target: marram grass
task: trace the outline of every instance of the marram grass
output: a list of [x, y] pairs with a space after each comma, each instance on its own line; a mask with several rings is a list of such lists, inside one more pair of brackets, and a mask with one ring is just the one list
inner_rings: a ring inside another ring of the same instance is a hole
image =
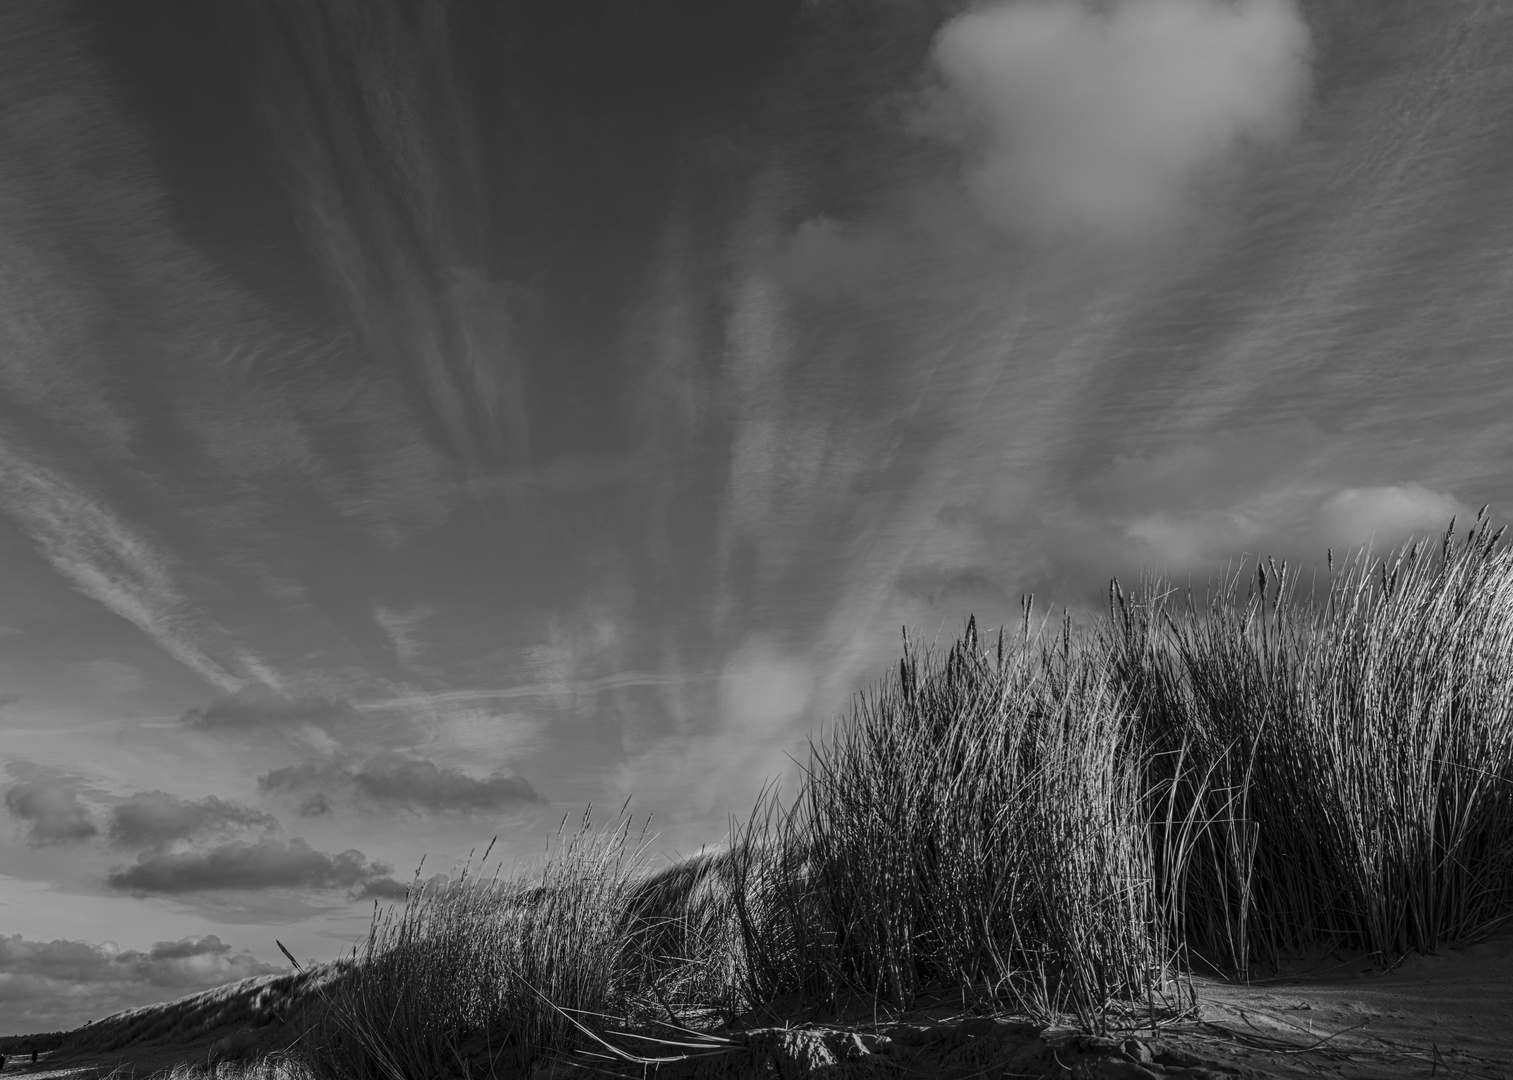
[[1392, 957], [1474, 937], [1513, 915], [1513, 558], [1482, 518], [1464, 539], [1408, 546], [1381, 560], [1357, 552], [1305, 592], [1288, 568], [1269, 563], [1224, 581], [1202, 598], [1150, 578], [1128, 592], [1114, 583], [1108, 616], [1048, 633], [1026, 616], [1015, 634], [980, 641], [974, 621], [947, 650], [906, 648], [901, 661], [812, 747], [801, 786], [787, 799], [769, 790], [724, 850], [651, 873], [627, 821], [564, 831], [537, 872], [415, 888], [403, 908], [378, 916], [349, 978], [329, 985], [321, 1018], [300, 1041], [301, 1061], [321, 1078], [422, 1078], [506, 1065], [524, 1070], [573, 1054], [645, 1063], [700, 1041], [694, 1032], [774, 999], [820, 1002], [858, 993], [901, 1006], [942, 991], [1093, 1031], [1172, 1015], [1192, 1003], [1184, 974], [1196, 965], [1236, 977], [1299, 953], [1332, 948]]
[[1359, 554], [1332, 569], [1327, 589], [1302, 595], [1285, 567], [1257, 568], [1244, 597], [1233, 579], [1202, 604], [1149, 580], [1131, 597], [1115, 589], [1103, 647], [1139, 725], [1153, 792], [1162, 791], [1179, 818], [1203, 820], [1169, 900], [1188, 949], [1212, 963], [1244, 972], [1250, 964], [1320, 947], [1366, 951], [1386, 958], [1430, 949], [1477, 934], [1513, 914], [1513, 555], [1482, 522], [1463, 542], [1448, 534], [1437, 549], [1416, 543], [1379, 562]]

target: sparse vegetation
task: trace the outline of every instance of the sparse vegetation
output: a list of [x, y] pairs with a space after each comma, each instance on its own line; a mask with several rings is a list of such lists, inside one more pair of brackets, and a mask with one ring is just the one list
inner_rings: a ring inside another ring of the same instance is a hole
[[1129, 592], [1114, 584], [1107, 618], [1053, 628], [1026, 613], [1015, 633], [982, 640], [974, 623], [945, 651], [906, 645], [902, 661], [813, 747], [801, 787], [789, 799], [769, 790], [726, 849], [651, 873], [628, 820], [564, 831], [537, 872], [414, 887], [405, 906], [379, 915], [344, 978], [310, 982], [322, 1005], [302, 1031], [297, 1054], [314, 1076], [348, 1080], [523, 1070], [572, 1055], [646, 1063], [648, 1054], [716, 1053], [731, 1045], [696, 1034], [774, 999], [819, 1003], [859, 994], [901, 1006], [940, 993], [1098, 1032], [1175, 1015], [1192, 1003], [1186, 973], [1196, 965], [1238, 978], [1297, 953], [1325, 948], [1390, 958], [1474, 937], [1513, 915], [1513, 556], [1482, 518], [1466, 537], [1408, 546], [1379, 561], [1361, 552], [1336, 565], [1318, 588], [1304, 592], [1289, 568], [1268, 563], [1227, 579], [1202, 599], [1151, 578]]

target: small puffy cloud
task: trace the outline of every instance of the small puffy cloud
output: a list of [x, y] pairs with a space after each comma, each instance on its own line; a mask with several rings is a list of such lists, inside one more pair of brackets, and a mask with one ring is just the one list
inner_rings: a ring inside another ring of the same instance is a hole
[[356, 712], [349, 702], [316, 696], [291, 697], [260, 684], [250, 684], [201, 708], [190, 709], [181, 717], [181, 722], [196, 729], [210, 731], [253, 731], [286, 726], [304, 726], [327, 727], [353, 718]]
[[270, 792], [317, 792], [316, 798], [324, 798], [324, 789], [345, 789], [366, 800], [385, 806], [419, 811], [460, 812], [490, 810], [543, 801], [527, 781], [498, 771], [485, 778], [475, 778], [449, 766], [439, 765], [426, 759], [397, 755], [382, 755], [355, 767], [334, 761], [319, 763], [306, 762], [273, 770], [258, 779], [260, 789]]
[[65, 780], [41, 779], [14, 785], [7, 790], [5, 798], [7, 808], [11, 815], [28, 824], [29, 841], [35, 845], [57, 844], [87, 840], [99, 833], [89, 808], [80, 798], [77, 789]]
[[407, 883], [391, 877], [372, 879], [363, 885], [353, 896], [354, 900], [376, 899], [381, 900], [405, 900], [409, 894], [409, 887]]
[[1327, 542], [1336, 547], [1354, 547], [1373, 543], [1378, 546], [1398, 544], [1412, 537], [1443, 533], [1453, 517], [1464, 523], [1474, 519], [1474, 511], [1452, 495], [1433, 491], [1418, 484], [1343, 489], [1328, 497], [1319, 508], [1318, 524]]
[[196, 801], [185, 800], [161, 791], [138, 793], [112, 809], [108, 829], [109, 838], [114, 844], [124, 847], [153, 847], [196, 836], [242, 828], [277, 829], [278, 823], [271, 815], [247, 806], [210, 796]]
[[1294, 0], [1121, 0], [1097, 5], [1069, 0], [1019, 0], [975, 7], [947, 23], [937, 35], [932, 58], [942, 84], [920, 113], [921, 129], [961, 145], [968, 160], [966, 183], [987, 216], [1014, 230], [1057, 233], [1085, 231], [1127, 237], [1173, 217], [1200, 176], [1245, 143], [1270, 143], [1288, 136], [1297, 122], [1309, 83], [1309, 31]]
[[384, 863], [370, 862], [363, 853], [354, 849], [333, 855], [313, 849], [300, 837], [286, 843], [267, 837], [257, 842], [231, 841], [209, 849], [183, 852], [152, 850], [141, 853], [134, 865], [114, 868], [106, 878], [109, 886], [126, 892], [171, 894], [240, 889], [298, 888], [311, 889], [356, 888], [373, 878], [389, 874], [393, 869]]
[[1125, 527], [1125, 536], [1140, 543], [1144, 560], [1151, 569], [1162, 572], [1190, 571], [1217, 564], [1240, 554], [1265, 535], [1266, 522], [1236, 508], [1182, 513], [1160, 512], [1139, 517]]
[[88, 1020], [125, 1009], [256, 976], [280, 973], [286, 969], [261, 962], [248, 951], [235, 952], [215, 935], [155, 943], [148, 951], [122, 950], [112, 943], [97, 944], [81, 941], [30, 941], [18, 935], [0, 936], [0, 1011], [17, 1031], [68, 1030]]

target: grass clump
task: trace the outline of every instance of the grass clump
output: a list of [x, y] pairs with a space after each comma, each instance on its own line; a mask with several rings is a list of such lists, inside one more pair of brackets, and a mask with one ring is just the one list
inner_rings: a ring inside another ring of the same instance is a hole
[[306, 1043], [317, 1073], [340, 1078], [436, 1076], [592, 1053], [640, 1061], [637, 1040], [696, 1030], [781, 997], [821, 1003], [854, 993], [906, 1007], [927, 993], [949, 993], [1098, 1032], [1179, 1012], [1192, 1002], [1184, 974], [1196, 963], [1239, 977], [1293, 954], [1326, 948], [1392, 957], [1474, 937], [1513, 914], [1513, 557], [1481, 518], [1469, 535], [1373, 558], [1362, 552], [1330, 568], [1325, 587], [1301, 591], [1295, 574], [1270, 562], [1227, 579], [1201, 599], [1150, 577], [1128, 593], [1115, 582], [1107, 617], [1047, 630], [1026, 611], [1018, 634], [981, 641], [974, 621], [945, 651], [905, 644], [903, 659], [825, 736], [813, 741], [800, 788], [788, 800], [769, 790], [723, 850], [650, 874], [627, 825], [564, 833], [537, 874], [413, 890], [404, 908], [378, 918], [350, 979], [334, 986], [323, 1025]]
[[1513, 910], [1513, 556], [1482, 521], [1463, 542], [1448, 533], [1437, 549], [1414, 543], [1379, 561], [1360, 553], [1332, 569], [1327, 591], [1302, 594], [1285, 566], [1257, 567], [1243, 596], [1233, 578], [1201, 604], [1188, 592], [1174, 605], [1174, 591], [1151, 580], [1130, 597], [1115, 589], [1105, 640], [1109, 662], [1139, 718], [1156, 785], [1164, 782], [1178, 819], [1202, 821], [1189, 864], [1174, 880], [1180, 934], [1193, 953], [1238, 972], [1303, 951], [1338, 948], [1390, 958], [1464, 939], [1506, 919]]
[[1132, 741], [1132, 720], [1095, 651], [1068, 631], [1057, 639], [1029, 636], [1029, 612], [1019, 641], [981, 649], [974, 622], [944, 655], [908, 646], [896, 672], [859, 700], [850, 717], [813, 749], [803, 789], [791, 807], [764, 812], [743, 838], [741, 852], [767, 852], [787, 872], [767, 873], [770, 886], [736, 893], [743, 905], [754, 892], [789, 923], [779, 928], [747, 918], [756, 994], [867, 992], [907, 1006], [924, 990], [958, 989], [1001, 999], [1047, 1023], [1067, 1011], [1088, 1027], [1100, 1027], [1114, 1003], [1148, 1000], [1172, 982], [1174, 952], [1160, 932], [1141, 786], [1141, 755]]
[[632, 938], [623, 927], [638, 852], [628, 845], [629, 819], [610, 829], [595, 828], [587, 816], [575, 832], [564, 830], [537, 872], [478, 882], [467, 873], [442, 885], [415, 883], [403, 907], [379, 914], [353, 961], [362, 975], [329, 994], [324, 1021], [305, 1041], [314, 1067], [324, 1075], [397, 1078], [470, 1073], [478, 1068], [527, 1068], [549, 1053], [577, 1046], [581, 1033], [601, 1025], [602, 1018], [626, 1015], [632, 1008], [626, 984]]

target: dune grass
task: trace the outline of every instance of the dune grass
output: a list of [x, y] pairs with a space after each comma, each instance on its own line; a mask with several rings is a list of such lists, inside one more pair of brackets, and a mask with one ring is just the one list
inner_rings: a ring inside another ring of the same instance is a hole
[[1019, 640], [981, 649], [974, 623], [944, 654], [907, 647], [897, 670], [874, 691], [859, 698], [851, 716], [814, 748], [801, 794], [788, 808], [763, 807], [735, 848], [740, 854], [777, 850], [781, 872], [752, 880], [735, 893], [739, 908], [760, 897], [768, 918], [745, 918], [753, 995], [862, 992], [907, 1006], [924, 990], [959, 990], [1000, 999], [1046, 1023], [1067, 1012], [1089, 1027], [1102, 1027], [1111, 1008], [1138, 1001], [1148, 1010], [1173, 987], [1175, 953], [1158, 916], [1159, 892], [1151, 875], [1139, 753], [1129, 717], [1096, 651], [1069, 631], [1053, 639], [1029, 633], [1029, 611]]
[[306, 1060], [319, 1076], [396, 1078], [465, 1073], [487, 1065], [526, 1069], [574, 1053], [643, 1063], [715, 1023], [775, 999], [819, 1004], [857, 993], [901, 1007], [940, 992], [1095, 1031], [1173, 1016], [1192, 1003], [1185, 975], [1196, 964], [1237, 977], [1301, 952], [1331, 948], [1389, 958], [1470, 938], [1513, 915], [1513, 557], [1481, 518], [1465, 539], [1410, 545], [1380, 560], [1358, 552], [1305, 592], [1287, 567], [1266, 563], [1199, 596], [1150, 578], [1128, 593], [1115, 582], [1107, 617], [1049, 629], [1027, 609], [1016, 633], [981, 641], [974, 621], [946, 650], [906, 647], [901, 661], [812, 747], [801, 786], [787, 799], [770, 789], [722, 850], [652, 873], [627, 821], [563, 832], [537, 872], [414, 890], [405, 907], [377, 917], [350, 979], [327, 993], [325, 1020], [305, 1041]]
[[1131, 597], [1115, 589], [1104, 636], [1105, 652], [1138, 721], [1151, 768], [1150, 790], [1164, 790], [1178, 820], [1204, 822], [1169, 901], [1177, 912], [1180, 935], [1193, 954], [1243, 975], [1251, 965], [1318, 948], [1360, 951], [1388, 958], [1465, 939], [1513, 914], [1513, 556], [1482, 520], [1463, 542], [1448, 533], [1437, 549], [1415, 543], [1380, 561], [1359, 553], [1332, 570], [1327, 590], [1302, 594], [1285, 566], [1258, 567], [1243, 597], [1233, 578], [1200, 605], [1189, 593], [1175, 606], [1168, 586], [1148, 581]]

